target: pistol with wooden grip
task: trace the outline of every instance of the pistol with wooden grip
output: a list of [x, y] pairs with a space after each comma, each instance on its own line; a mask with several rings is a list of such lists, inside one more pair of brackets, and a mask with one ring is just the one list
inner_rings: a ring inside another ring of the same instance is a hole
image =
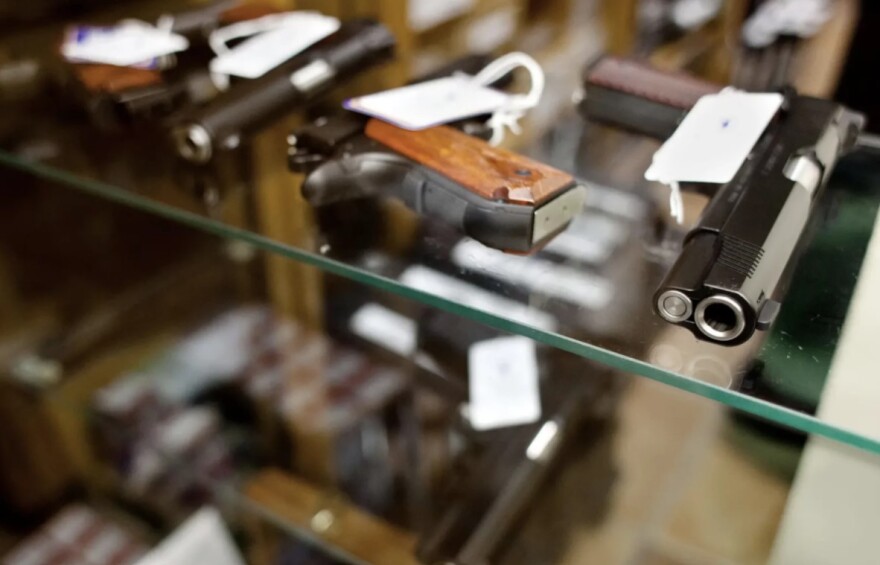
[[189, 101], [185, 82], [171, 82], [165, 79], [160, 71], [156, 70], [98, 64], [77, 64], [72, 66], [72, 75], [75, 83], [81, 93], [82, 104], [96, 125], [103, 128], [112, 128], [123, 125], [164, 118], [183, 106]]
[[543, 244], [567, 225], [583, 204], [585, 190], [570, 175], [507, 150], [492, 147], [485, 141], [448, 126], [440, 126], [418, 131], [408, 131], [375, 119], [367, 120], [351, 113], [323, 119], [294, 131], [289, 161], [291, 169], [307, 175], [302, 188], [304, 196], [311, 204], [318, 206], [355, 198], [387, 196], [397, 198], [417, 213], [443, 221], [487, 246], [511, 252], [527, 252]]
[[259, 129], [280, 115], [314, 102], [331, 90], [374, 66], [392, 59], [396, 42], [390, 31], [380, 23], [365, 19], [345, 22], [339, 30], [265, 76], [235, 86], [215, 99], [211, 103], [187, 116], [174, 130], [173, 135], [178, 152], [185, 159], [199, 163], [208, 162], [218, 150], [234, 148], [240, 144], [243, 137]]
[[[256, 4], [243, 4], [237, 0], [218, 3], [191, 11], [164, 16], [171, 32], [186, 36], [191, 44], [186, 51], [156, 59], [154, 69], [91, 63], [74, 63], [70, 68], [74, 83], [84, 94], [86, 108], [99, 126], [114, 126], [138, 121], [163, 119], [190, 103], [202, 103], [217, 93], [209, 77], [208, 64], [213, 55], [207, 43], [210, 32], [220, 27], [264, 16], [279, 11], [270, 5]], [[77, 33], [74, 26], [65, 33]]]
[[[681, 252], [654, 295], [654, 309], [664, 320], [690, 329], [698, 338], [730, 346], [749, 340], [756, 330], [768, 330], [778, 313], [802, 248], [808, 243], [807, 232], [826, 183], [840, 157], [852, 149], [864, 124], [863, 116], [833, 102], [784, 91], [785, 101], [730, 183], [719, 184], [696, 225], [686, 235]], [[590, 119], [662, 139], [668, 137], [699, 98], [721, 88], [682, 74], [666, 74], [637, 62], [606, 58], [591, 66], [586, 73], [580, 111]]]

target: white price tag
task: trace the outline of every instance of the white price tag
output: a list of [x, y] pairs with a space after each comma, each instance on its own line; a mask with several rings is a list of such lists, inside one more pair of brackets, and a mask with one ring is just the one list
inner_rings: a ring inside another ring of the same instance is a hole
[[210, 69], [212, 73], [234, 76], [251, 79], [257, 78], [285, 62], [339, 29], [340, 23], [337, 18], [325, 16], [317, 12], [304, 12], [284, 14], [277, 28], [262, 33], [248, 39], [225, 53], [221, 54], [210, 62]]
[[477, 84], [470, 77], [458, 75], [420, 83], [347, 100], [343, 105], [349, 110], [375, 117], [408, 130], [419, 130], [482, 114], [491, 114], [508, 103], [509, 95], [494, 89]]
[[154, 550], [138, 561], [136, 565], [190, 565], [196, 563], [209, 563], [213, 565], [244, 565], [245, 561], [241, 556], [217, 510], [213, 508], [206, 507], [196, 513], [180, 526]]
[[125, 22], [118, 25], [105, 27], [85, 26], [77, 26], [69, 30], [61, 50], [64, 57], [73, 62], [87, 62], [123, 66], [148, 66], [151, 60], [188, 49], [188, 41], [182, 36], [161, 30], [144, 23], [134, 22]]
[[483, 430], [531, 423], [538, 420], [541, 414], [537, 359], [534, 340], [519, 336], [492, 339], [474, 344], [469, 351], [469, 385], [470, 401], [468, 412], [472, 426], [477, 430]]
[[702, 97], [688, 114], [670, 138], [655, 152], [652, 163], [645, 174], [645, 179], [665, 183], [688, 182], [725, 183], [731, 180], [742, 165], [783, 102], [783, 96], [775, 93], [748, 93], [731, 89], [726, 89], [719, 93]]

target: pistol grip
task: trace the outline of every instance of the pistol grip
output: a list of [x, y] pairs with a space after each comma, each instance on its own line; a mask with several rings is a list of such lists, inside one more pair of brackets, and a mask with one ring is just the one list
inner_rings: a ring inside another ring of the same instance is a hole
[[588, 67], [583, 80], [583, 96], [578, 108], [586, 119], [663, 140], [671, 135], [685, 115], [702, 96], [718, 92], [721, 87], [683, 73], [665, 72], [638, 61], [614, 57], [603, 57]]
[[418, 131], [409, 131], [379, 120], [373, 119], [366, 124], [365, 132], [367, 137], [395, 151], [456, 184], [480, 199], [533, 207], [541, 205], [551, 200], [570, 187], [573, 181], [571, 175], [508, 150], [491, 146], [484, 141], [447, 126], [438, 126]]
[[303, 195], [310, 204], [317, 206], [372, 196], [397, 198], [416, 213], [442, 222], [488, 246], [506, 251], [527, 252], [533, 248], [533, 207], [484, 199], [439, 173], [394, 153], [372, 151], [331, 160], [314, 169], [308, 176], [302, 187]]

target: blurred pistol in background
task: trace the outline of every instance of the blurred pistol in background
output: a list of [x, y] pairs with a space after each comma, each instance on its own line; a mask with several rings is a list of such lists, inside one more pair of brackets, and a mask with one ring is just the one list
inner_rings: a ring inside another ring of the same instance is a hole
[[235, 148], [243, 141], [243, 137], [259, 129], [287, 112], [314, 102], [329, 91], [376, 65], [391, 59], [395, 45], [394, 37], [384, 25], [370, 20], [354, 20], [345, 23], [334, 33], [263, 77], [237, 84], [204, 107], [196, 110], [185, 118], [174, 128], [173, 136], [178, 153], [187, 160], [198, 163], [208, 162], [216, 152]]
[[[776, 317], [801, 250], [808, 242], [807, 229], [824, 187], [839, 158], [854, 147], [865, 118], [831, 101], [803, 96], [787, 90], [783, 105], [753, 148], [749, 156], [731, 181], [718, 186], [696, 225], [686, 235], [681, 252], [654, 295], [654, 311], [668, 322], [688, 328], [699, 338], [732, 346], [747, 341], [756, 330], [768, 330]], [[662, 140], [671, 135], [689, 110], [704, 95], [714, 93], [722, 88], [680, 73], [666, 73], [635, 61], [606, 57], [591, 65], [586, 72], [579, 109], [586, 118]]]
[[[211, 32], [221, 27], [265, 16], [280, 11], [269, 4], [245, 4], [238, 0], [220, 2], [196, 9], [162, 16], [157, 22], [157, 26], [188, 38], [190, 45], [186, 51], [156, 58], [148, 68], [92, 63], [71, 63], [69, 69], [74, 89], [78, 91], [84, 107], [97, 127], [108, 129], [137, 122], [163, 119], [189, 104], [203, 103], [217, 94], [217, 89], [209, 75], [208, 64], [214, 54], [207, 42]], [[64, 42], [79, 33], [83, 26], [73, 25], [65, 31]]]

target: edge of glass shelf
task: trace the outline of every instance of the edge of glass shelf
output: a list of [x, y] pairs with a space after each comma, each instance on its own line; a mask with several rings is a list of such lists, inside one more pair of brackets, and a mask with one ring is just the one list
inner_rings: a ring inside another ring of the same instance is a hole
[[286, 245], [256, 233], [168, 205], [97, 180], [89, 179], [39, 163], [26, 161], [4, 151], [0, 151], [0, 164], [14, 168], [106, 200], [143, 211], [224, 238], [246, 242], [258, 248], [320, 269], [331, 274], [350, 279], [486, 325], [499, 330], [527, 337], [539, 342], [627, 373], [632, 373], [724, 404], [734, 409], [808, 433], [817, 435], [880, 455], [880, 439], [873, 439], [823, 421], [814, 416], [783, 407], [718, 386], [689, 378], [613, 351], [547, 331], [538, 329], [495, 315], [465, 307], [457, 303], [407, 286], [395, 280], [359, 269], [324, 256]]

